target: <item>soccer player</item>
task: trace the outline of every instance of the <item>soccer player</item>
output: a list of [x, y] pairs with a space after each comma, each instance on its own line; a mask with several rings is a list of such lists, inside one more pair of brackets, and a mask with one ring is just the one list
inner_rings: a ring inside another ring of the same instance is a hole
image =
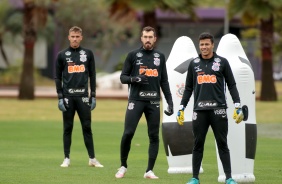
[[[77, 112], [81, 123], [85, 145], [87, 149], [89, 157], [89, 166], [99, 167], [103, 167], [95, 157], [94, 146], [91, 125], [91, 112], [96, 106], [96, 82], [95, 61], [93, 53], [91, 50], [81, 47], [80, 44], [83, 38], [82, 33], [82, 29], [76, 26], [70, 28], [68, 38], [70, 43], [69, 47], [59, 52], [56, 61], [56, 72], [55, 81], [58, 98], [58, 106], [63, 115], [63, 133], [64, 155], [64, 160], [60, 167], [70, 167], [70, 150], [72, 138], [72, 134], [75, 112]], [[88, 79], [90, 79], [90, 97], [89, 99], [88, 86]]]
[[189, 65], [186, 80], [185, 89], [177, 117], [177, 120], [180, 125], [183, 125], [184, 117], [183, 111], [187, 105], [192, 94], [194, 91], [194, 103], [192, 121], [192, 127], [194, 139], [194, 144], [192, 156], [193, 178], [186, 184], [199, 184], [199, 172], [203, 156], [205, 139], [209, 126], [212, 128], [216, 141], [219, 154], [226, 177], [226, 184], [236, 184], [231, 175], [231, 165], [229, 149], [227, 144], [228, 122], [226, 111], [227, 106], [225, 93], [226, 89], [226, 83], [235, 106], [235, 114], [236, 122], [239, 123], [243, 120], [240, 105], [240, 99], [235, 80], [230, 66], [227, 60], [213, 52], [214, 46], [214, 36], [205, 32], [199, 35], [199, 46], [200, 52], [199, 57], [195, 58]]
[[131, 141], [133, 137], [139, 121], [144, 112], [147, 123], [149, 140], [149, 147], [148, 164], [143, 178], [155, 179], [159, 178], [154, 174], [153, 170], [158, 153], [159, 147], [160, 110], [160, 89], [161, 87], [168, 105], [168, 109], [164, 111], [168, 115], [173, 115], [173, 103], [169, 85], [165, 58], [164, 54], [159, 51], [154, 49], [154, 45], [157, 39], [155, 29], [151, 27], [144, 27], [141, 33], [141, 37], [142, 47], [128, 53], [127, 57], [124, 63], [123, 69], [120, 77], [121, 83], [128, 84], [129, 90], [128, 104], [126, 112], [124, 130], [120, 147], [120, 156], [121, 166], [115, 176], [117, 178], [123, 178], [128, 169], [127, 161], [131, 145]]

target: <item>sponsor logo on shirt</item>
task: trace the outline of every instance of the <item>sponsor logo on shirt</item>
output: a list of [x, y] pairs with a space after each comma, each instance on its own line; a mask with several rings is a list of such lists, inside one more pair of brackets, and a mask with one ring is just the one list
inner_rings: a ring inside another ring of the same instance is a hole
[[155, 104], [159, 105], [160, 103], [160, 101], [150, 101], [150, 104]]
[[82, 63], [82, 65], [76, 65], [68, 66], [68, 73], [78, 73], [85, 72], [85, 67]]
[[71, 94], [82, 94], [86, 91], [85, 90], [84, 88], [72, 88], [68, 89], [68, 92]]
[[139, 96], [142, 97], [152, 98], [157, 97], [157, 92], [153, 91], [140, 91]]
[[145, 75], [147, 76], [154, 77], [158, 77], [158, 70], [156, 69], [150, 69], [140, 68], [139, 70], [139, 74], [144, 73], [142, 72], [146, 71]]
[[66, 51], [65, 54], [65, 55], [70, 56], [71, 54], [71, 52], [70, 51]]
[[198, 106], [202, 108], [211, 107], [216, 107], [217, 105], [217, 103], [216, 102], [208, 101], [202, 101], [198, 103]]
[[199, 75], [197, 76], [197, 80], [198, 84], [209, 83], [216, 83], [217, 81], [217, 79], [215, 75], [211, 75], [207, 74], [209, 75]]

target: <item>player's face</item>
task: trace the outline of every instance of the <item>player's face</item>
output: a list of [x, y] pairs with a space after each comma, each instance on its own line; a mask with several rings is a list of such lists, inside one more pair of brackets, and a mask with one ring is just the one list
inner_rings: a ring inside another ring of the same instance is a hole
[[200, 40], [199, 43], [199, 47], [201, 54], [204, 59], [208, 59], [212, 57], [213, 55], [213, 51], [214, 45], [211, 41], [210, 39], [202, 39], [204, 40]]
[[70, 46], [73, 48], [78, 48], [80, 45], [81, 40], [82, 42], [83, 37], [80, 32], [70, 32], [68, 38], [70, 42]]
[[151, 50], [153, 47], [156, 41], [156, 37], [154, 36], [154, 32], [152, 31], [143, 31], [141, 38], [141, 39], [144, 49], [149, 50]]

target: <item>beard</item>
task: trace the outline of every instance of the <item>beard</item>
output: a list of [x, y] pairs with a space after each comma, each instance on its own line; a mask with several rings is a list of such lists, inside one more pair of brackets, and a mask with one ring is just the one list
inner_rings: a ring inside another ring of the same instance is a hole
[[151, 50], [152, 49], [154, 45], [148, 42], [144, 44], [143, 45], [144, 49], [149, 50]]

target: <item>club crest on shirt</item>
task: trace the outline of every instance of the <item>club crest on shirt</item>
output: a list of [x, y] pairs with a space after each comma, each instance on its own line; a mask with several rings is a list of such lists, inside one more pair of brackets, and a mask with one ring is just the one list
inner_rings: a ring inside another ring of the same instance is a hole
[[154, 65], [159, 66], [160, 64], [160, 59], [158, 58], [154, 58]]
[[131, 101], [128, 105], [128, 110], [133, 110], [134, 109], [134, 105], [136, 105], [132, 102]]
[[80, 55], [80, 61], [82, 62], [86, 62], [87, 60], [87, 55]]
[[87, 56], [85, 51], [83, 50], [82, 50], [78, 53], [80, 53], [80, 61], [82, 62], [86, 62], [87, 60]]
[[218, 62], [214, 62], [212, 68], [212, 70], [217, 71], [219, 71], [220, 65], [220, 63]]

